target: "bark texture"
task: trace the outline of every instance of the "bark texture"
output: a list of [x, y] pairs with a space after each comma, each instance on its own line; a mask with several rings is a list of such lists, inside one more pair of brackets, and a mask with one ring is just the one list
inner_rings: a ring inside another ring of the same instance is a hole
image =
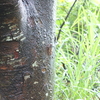
[[56, 0], [0, 0], [0, 100], [53, 100], [52, 96], [53, 92], [53, 78], [54, 74], [53, 71], [54, 67], [53, 64], [54, 52], [53, 54], [54, 48], [54, 33], [53, 29], [54, 25], [54, 1]]

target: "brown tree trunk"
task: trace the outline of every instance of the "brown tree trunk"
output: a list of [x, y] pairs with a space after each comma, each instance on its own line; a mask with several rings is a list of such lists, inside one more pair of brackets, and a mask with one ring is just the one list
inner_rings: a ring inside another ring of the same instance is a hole
[[53, 100], [52, 96], [53, 92], [53, 79], [54, 73], [53, 74], [54, 65], [53, 67], [54, 49], [54, 34], [53, 30], [54, 24], [54, 1], [56, 0], [0, 0], [0, 100]]

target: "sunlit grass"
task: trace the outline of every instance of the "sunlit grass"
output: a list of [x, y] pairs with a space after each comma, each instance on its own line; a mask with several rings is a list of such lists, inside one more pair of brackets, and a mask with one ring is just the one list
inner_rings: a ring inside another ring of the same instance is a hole
[[[56, 55], [56, 61], [55, 65], [56, 65], [55, 85], [55, 99], [53, 100], [99, 100], [100, 98], [100, 28], [99, 24], [100, 22], [99, 18], [100, 12], [98, 8], [99, 7], [92, 4], [90, 6], [88, 1], [88, 3], [86, 6], [82, 6], [82, 2], [78, 2], [70, 17], [66, 22], [65, 26], [63, 27], [61, 35], [59, 40], [57, 44]], [[58, 28], [60, 26], [62, 21], [60, 20], [64, 20], [65, 11], [64, 14], [62, 9], [58, 9], [57, 14], [58, 14], [57, 17], [57, 26]], [[62, 17], [58, 15], [61, 13], [62, 13]], [[66, 3], [61, 7], [66, 6]], [[88, 7], [88, 8], [85, 7], [89, 6]], [[59, 6], [60, 8], [60, 3]], [[73, 15], [78, 15], [76, 16]], [[77, 8], [78, 6], [78, 10]]]

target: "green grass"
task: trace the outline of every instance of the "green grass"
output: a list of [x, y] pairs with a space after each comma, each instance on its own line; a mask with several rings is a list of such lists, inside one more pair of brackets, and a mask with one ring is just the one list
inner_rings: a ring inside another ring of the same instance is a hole
[[[60, 38], [57, 43], [56, 50], [56, 61], [55, 65], [56, 65], [55, 85], [55, 91], [54, 100], [100, 100], [100, 17], [100, 5], [97, 5], [90, 1], [91, 2], [87, 1], [84, 6], [83, 4], [85, 3], [80, 0], [79, 0], [72, 11], [62, 30], [60, 37]], [[58, 33], [59, 28], [61, 24], [64, 19], [64, 17], [68, 11], [68, 10], [71, 6], [71, 3], [68, 3], [67, 0], [63, 2], [61, 2], [58, 0], [57, 11], [57, 22], [56, 20], [57, 25], [57, 29], [56, 33]]]

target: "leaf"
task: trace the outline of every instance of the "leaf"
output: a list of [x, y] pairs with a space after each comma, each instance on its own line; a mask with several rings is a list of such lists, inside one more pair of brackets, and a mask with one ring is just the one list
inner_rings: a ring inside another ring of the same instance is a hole
[[65, 0], [58, 0], [61, 2], [65, 2]]

